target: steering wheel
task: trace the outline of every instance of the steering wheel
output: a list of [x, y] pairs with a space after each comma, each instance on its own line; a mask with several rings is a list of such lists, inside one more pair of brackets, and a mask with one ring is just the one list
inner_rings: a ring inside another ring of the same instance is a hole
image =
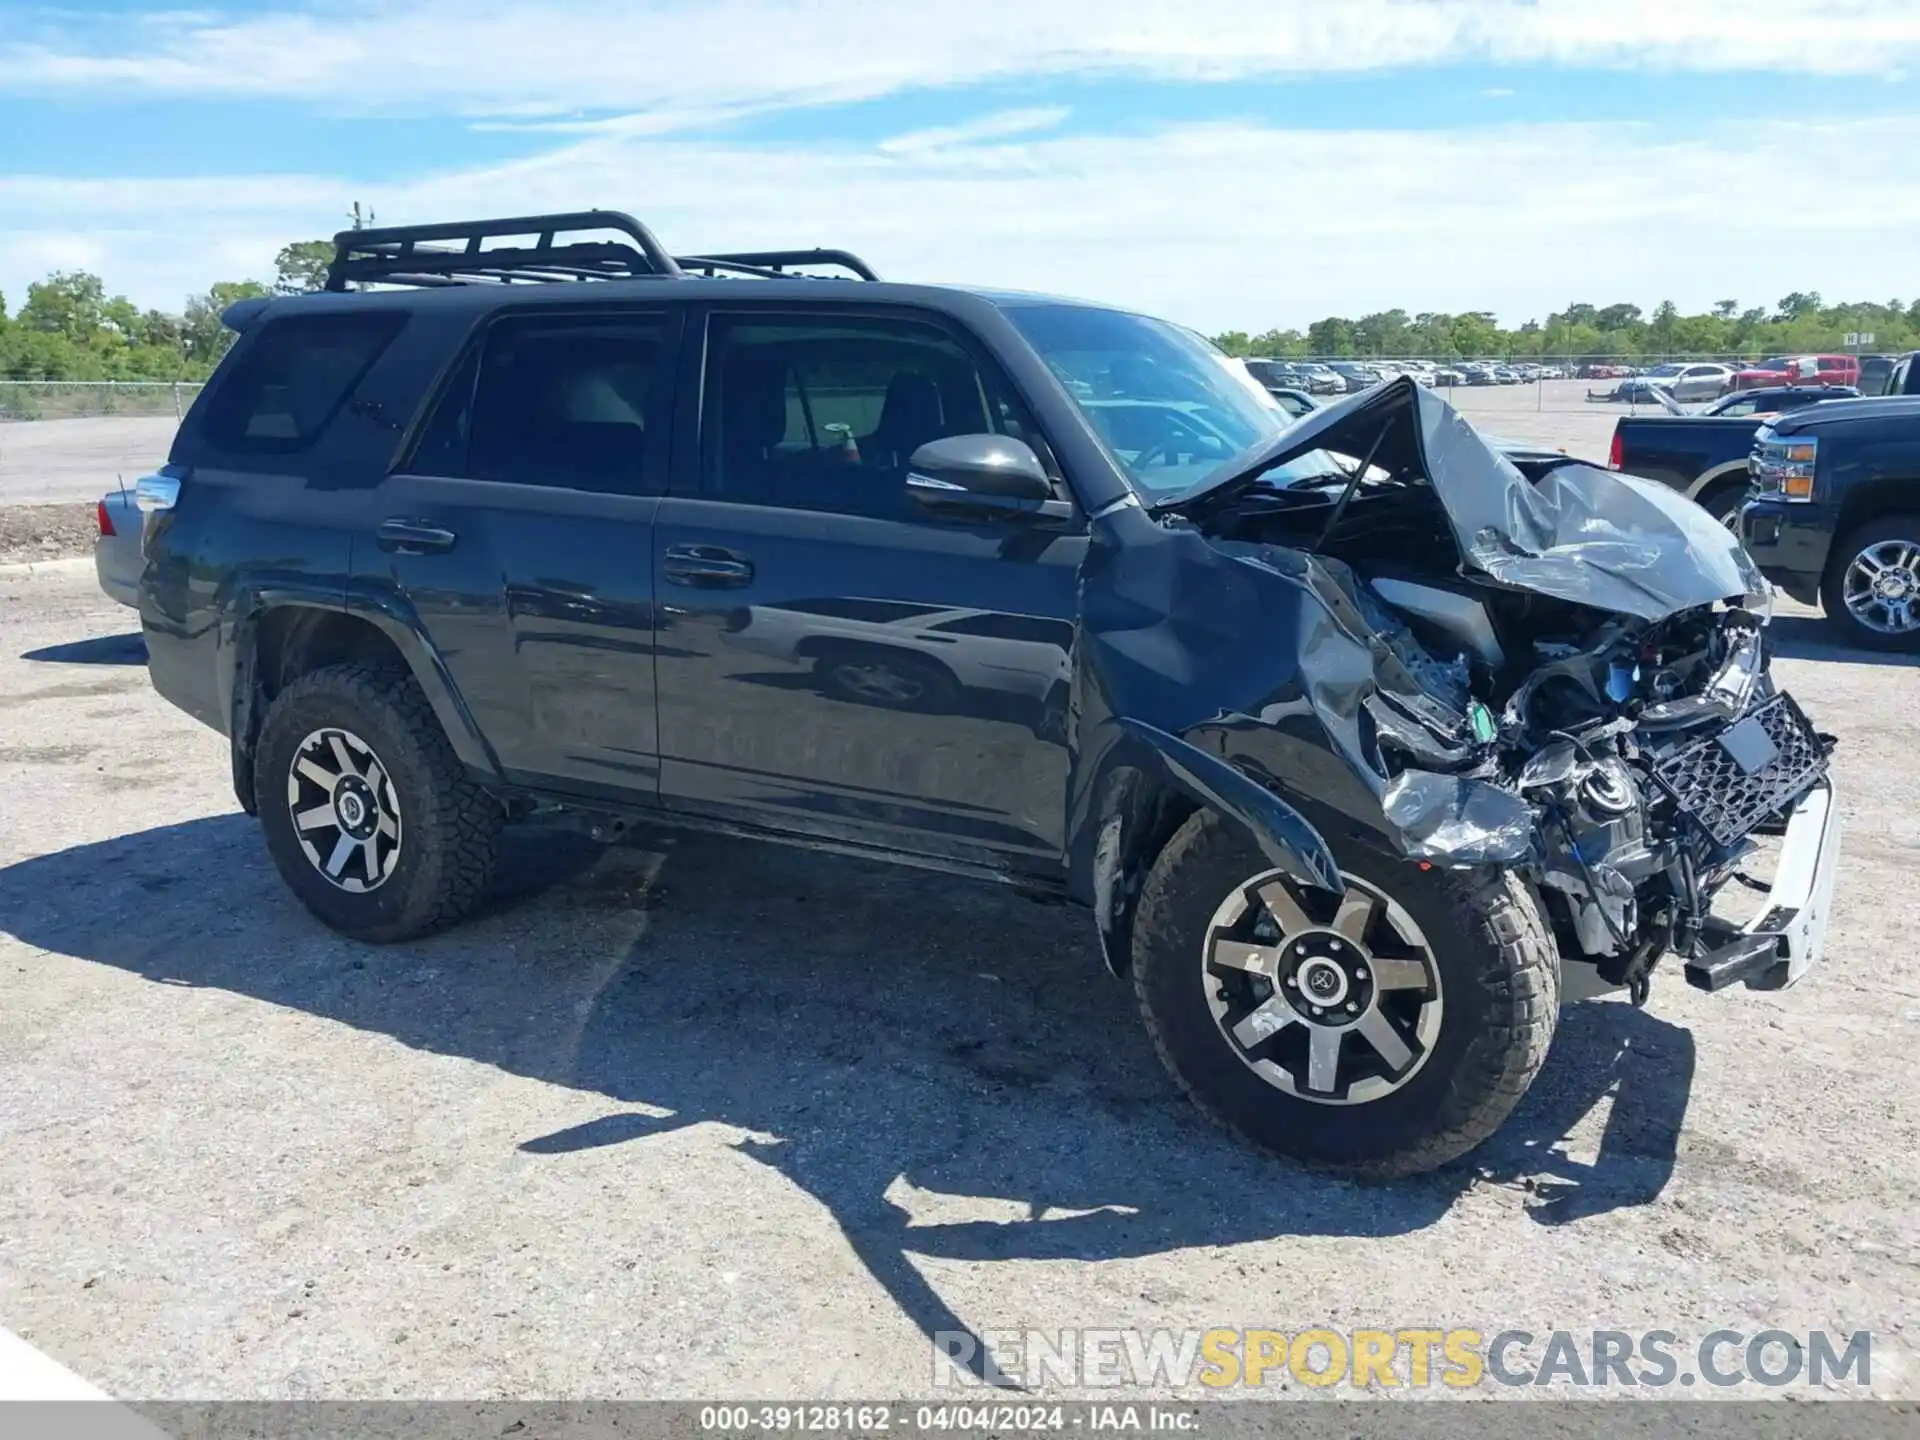
[[1177, 457], [1179, 446], [1194, 439], [1190, 434], [1157, 441], [1135, 455], [1132, 464], [1135, 468], [1144, 469], [1163, 457]]
[[1219, 451], [1224, 458], [1226, 450], [1217, 437], [1197, 429], [1181, 427], [1180, 432], [1154, 442], [1136, 454], [1132, 462], [1134, 469], [1144, 468], [1165, 457], [1177, 458], [1181, 453], [1189, 453], [1197, 458], [1207, 450]]

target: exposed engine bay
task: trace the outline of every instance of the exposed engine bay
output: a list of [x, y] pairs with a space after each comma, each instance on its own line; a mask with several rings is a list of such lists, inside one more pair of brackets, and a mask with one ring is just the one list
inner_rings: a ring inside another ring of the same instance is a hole
[[1642, 1000], [1654, 965], [1669, 950], [1687, 959], [1689, 979], [1706, 989], [1764, 973], [1775, 960], [1766, 943], [1711, 915], [1715, 894], [1744, 876], [1742, 864], [1824, 777], [1831, 747], [1768, 674], [1769, 590], [1735, 540], [1689, 501], [1655, 485], [1560, 459], [1536, 460], [1524, 473], [1483, 443], [1455, 414], [1415, 393], [1347, 414], [1340, 427], [1294, 436], [1284, 483], [1262, 483], [1258, 467], [1182, 512], [1224, 548], [1296, 578], [1322, 601], [1338, 629], [1371, 653], [1374, 677], [1344, 704], [1314, 707], [1355, 769], [1376, 788], [1383, 815], [1410, 859], [1441, 866], [1503, 865], [1523, 871], [1539, 893], [1565, 959], [1592, 963], [1602, 980]]

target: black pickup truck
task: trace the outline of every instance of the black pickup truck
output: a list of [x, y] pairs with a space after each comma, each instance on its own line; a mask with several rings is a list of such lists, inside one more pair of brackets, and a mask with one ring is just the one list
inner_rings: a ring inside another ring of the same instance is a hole
[[1706, 411], [1622, 417], [1616, 422], [1608, 463], [1610, 468], [1657, 481], [1679, 490], [1731, 526], [1749, 487], [1748, 460], [1756, 432], [1764, 420], [1818, 403], [1857, 397], [1858, 392], [1848, 387], [1811, 385], [1758, 389], [1730, 395]]
[[1821, 603], [1829, 621], [1849, 643], [1880, 649], [1920, 651], [1920, 394], [1828, 403], [1776, 418], [1759, 428], [1751, 456], [1754, 496], [1740, 513], [1739, 534], [1768, 579], [1804, 603]]

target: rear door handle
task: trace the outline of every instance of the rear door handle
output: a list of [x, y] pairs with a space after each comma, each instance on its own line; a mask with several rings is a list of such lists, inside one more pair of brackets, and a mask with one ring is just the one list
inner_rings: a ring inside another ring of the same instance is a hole
[[397, 518], [389, 518], [379, 524], [376, 530], [377, 541], [383, 550], [405, 554], [435, 553], [450, 550], [457, 539], [453, 531], [427, 522]]
[[743, 587], [751, 583], [754, 575], [753, 563], [746, 557], [723, 547], [704, 545], [675, 545], [664, 551], [663, 572], [668, 583], [703, 588]]

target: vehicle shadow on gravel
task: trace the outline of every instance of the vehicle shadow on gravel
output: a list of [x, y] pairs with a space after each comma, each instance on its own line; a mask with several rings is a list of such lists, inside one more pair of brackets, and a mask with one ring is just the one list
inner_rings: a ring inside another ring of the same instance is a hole
[[23, 653], [21, 658], [27, 661], [92, 665], [146, 665], [148, 657], [144, 636], [137, 632], [92, 638], [49, 646]]
[[1849, 646], [1837, 639], [1833, 628], [1825, 619], [1796, 615], [1776, 615], [1768, 627], [1776, 654], [1789, 659], [1840, 661], [1849, 663], [1909, 667], [1920, 666], [1920, 653], [1904, 653], [1874, 650]]
[[[531, 1158], [613, 1145], [643, 1146], [661, 1134], [704, 1124], [820, 1201], [875, 1280], [924, 1334], [971, 1333], [919, 1263], [1126, 1258], [1303, 1235], [1368, 1237], [1411, 1233], [1433, 1224], [1475, 1182], [1525, 1187], [1533, 1219], [1549, 1224], [1652, 1201], [1670, 1176], [1694, 1066], [1688, 1033], [1620, 1003], [1573, 1008], [1533, 1093], [1494, 1141], [1446, 1171], [1389, 1185], [1361, 1185], [1301, 1171], [1256, 1154], [1204, 1123], [1166, 1078], [1137, 1020], [1130, 989], [1105, 974], [1084, 912], [937, 875], [721, 838], [650, 836], [614, 852], [540, 832], [512, 832], [502, 886], [486, 912], [448, 935], [378, 950], [330, 937], [284, 892], [249, 819], [231, 814], [147, 830], [0, 869], [0, 927], [31, 945], [108, 964], [167, 985], [219, 988], [634, 1106], [518, 1145]], [[1612, 1110], [1591, 1163], [1575, 1163], [1558, 1148], [1571, 1127], [1611, 1093]]]

